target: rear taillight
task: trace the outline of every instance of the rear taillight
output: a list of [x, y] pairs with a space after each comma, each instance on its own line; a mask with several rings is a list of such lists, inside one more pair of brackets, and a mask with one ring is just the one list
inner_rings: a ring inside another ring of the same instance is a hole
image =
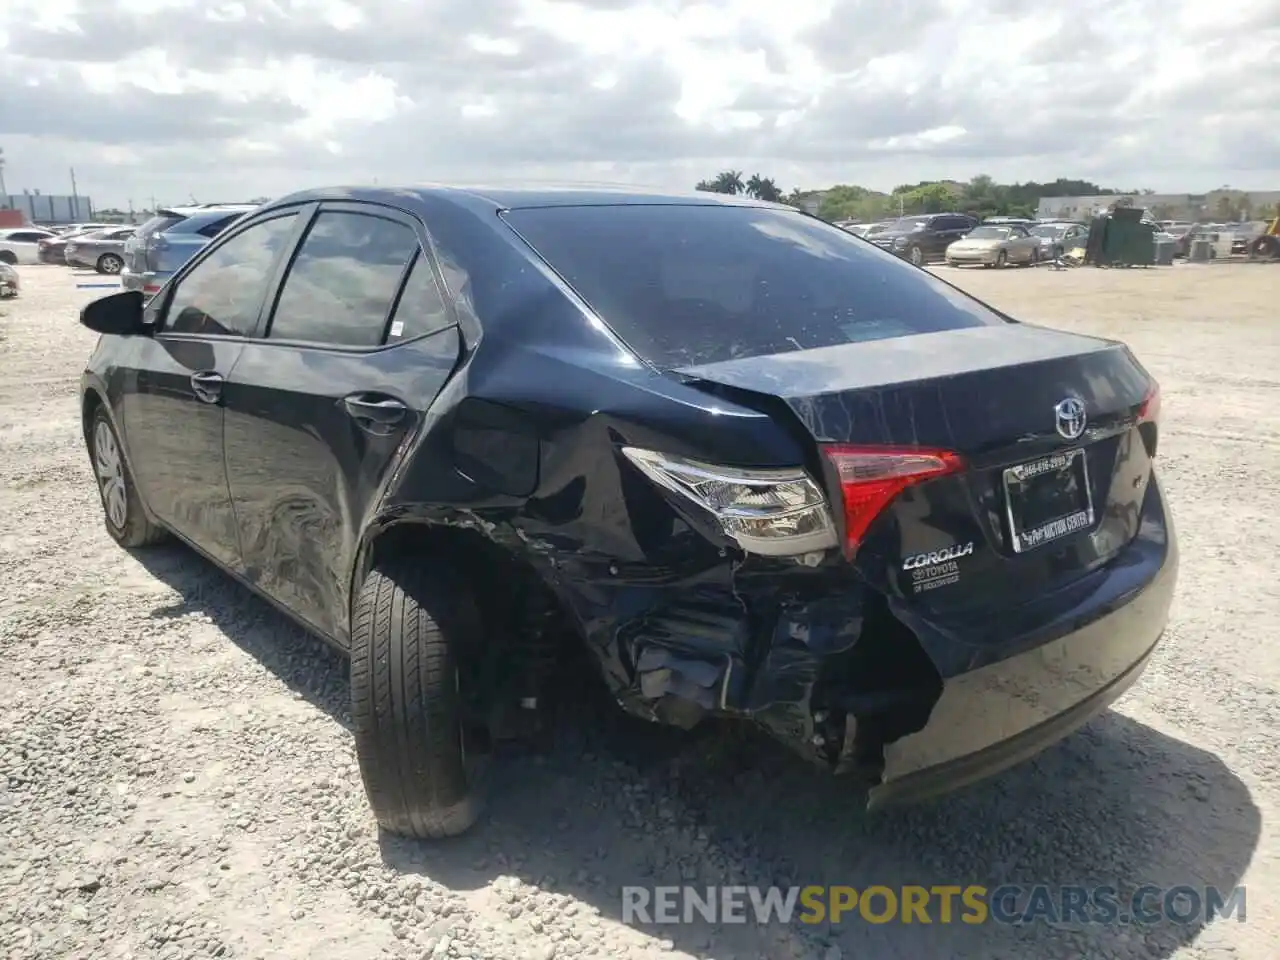
[[651, 481], [696, 506], [716, 520], [726, 537], [735, 542], [744, 552], [777, 557], [799, 557], [806, 554], [817, 554], [838, 545], [838, 538], [829, 506], [820, 486], [802, 469], [753, 469], [714, 465], [656, 451], [627, 447], [621, 453]]
[[1158, 383], [1153, 381], [1139, 409], [1137, 417], [1137, 424], [1149, 457], [1155, 458], [1158, 447], [1159, 423], [1161, 412], [1161, 393]]
[[1159, 385], [1153, 381], [1152, 385], [1139, 410], [1138, 417], [1138, 423], [1159, 423], [1161, 407], [1161, 394]]
[[860, 545], [874, 520], [907, 488], [928, 479], [958, 472], [964, 468], [964, 460], [957, 454], [949, 451], [885, 447], [859, 447], [843, 445], [826, 445], [823, 451], [836, 470], [841, 488], [845, 519], [844, 551], [851, 558]]

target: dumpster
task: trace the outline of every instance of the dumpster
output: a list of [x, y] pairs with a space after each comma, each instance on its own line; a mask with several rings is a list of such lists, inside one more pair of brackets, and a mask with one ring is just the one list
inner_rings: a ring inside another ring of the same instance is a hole
[[1142, 211], [1130, 208], [1119, 208], [1092, 219], [1085, 262], [1098, 266], [1149, 266], [1155, 264], [1155, 224], [1142, 221]]

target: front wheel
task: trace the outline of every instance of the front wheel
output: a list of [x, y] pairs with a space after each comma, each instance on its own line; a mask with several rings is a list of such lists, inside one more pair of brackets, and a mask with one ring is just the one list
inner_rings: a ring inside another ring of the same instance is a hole
[[88, 439], [89, 453], [97, 481], [104, 512], [105, 525], [111, 537], [124, 547], [139, 547], [161, 542], [167, 538], [167, 531], [150, 521], [142, 508], [134, 482], [117, 435], [104, 408], [100, 407], [95, 411], [91, 424]]
[[913, 244], [908, 250], [908, 256], [909, 262], [918, 267], [923, 265], [925, 260], [924, 253], [921, 247]]
[[123, 259], [119, 255], [108, 253], [102, 255], [97, 262], [96, 266], [97, 272], [107, 275], [118, 275], [124, 267]]
[[365, 581], [353, 609], [351, 639], [351, 690], [356, 749], [366, 793], [380, 827], [392, 833], [419, 839], [437, 839], [463, 834], [478, 820], [483, 808], [481, 756], [468, 756], [464, 734], [459, 658], [462, 646], [481, 642], [481, 618], [472, 596], [440, 574], [415, 562], [377, 566]]

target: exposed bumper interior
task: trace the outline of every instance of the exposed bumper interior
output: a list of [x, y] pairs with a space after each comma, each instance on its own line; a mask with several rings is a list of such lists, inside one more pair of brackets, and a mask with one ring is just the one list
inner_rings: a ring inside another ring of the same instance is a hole
[[[800, 754], [837, 772], [854, 772], [871, 786], [870, 806], [923, 797], [983, 778], [1033, 755], [1099, 714], [1139, 678], [1164, 629], [1177, 576], [1177, 548], [1155, 483], [1151, 508], [1135, 539], [1107, 564], [1054, 595], [1033, 600], [1033, 610], [1010, 611], [1010, 635], [993, 643], [990, 619], [968, 633], [954, 622], [938, 624], [862, 585], [819, 600], [778, 604], [770, 643], [753, 642], [743, 604], [759, 613], [762, 602], [747, 591], [725, 594], [709, 589], [698, 600], [631, 623], [622, 658], [634, 680], [619, 692], [625, 706], [654, 720], [689, 727], [708, 714], [753, 720]], [[754, 663], [751, 651], [765, 649]]]

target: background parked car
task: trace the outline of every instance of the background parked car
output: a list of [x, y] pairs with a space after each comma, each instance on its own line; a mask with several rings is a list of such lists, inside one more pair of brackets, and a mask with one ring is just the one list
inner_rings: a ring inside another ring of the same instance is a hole
[[41, 240], [46, 240], [54, 236], [51, 231], [33, 228], [0, 229], [0, 263], [13, 264], [36, 264], [40, 262], [38, 245]]
[[38, 256], [41, 263], [66, 264], [65, 249], [66, 243], [73, 238], [104, 230], [122, 228], [120, 224], [107, 224], [79, 224], [56, 228], [52, 230], [55, 235], [38, 243]]
[[948, 265], [979, 264], [985, 267], [1002, 267], [1010, 263], [1023, 264], [1033, 264], [1039, 262], [1041, 247], [1039, 237], [1031, 235], [1021, 223], [1006, 222], [997, 224], [982, 224], [946, 248], [945, 258]]
[[950, 213], [903, 217], [897, 220], [886, 223], [881, 231], [867, 237], [874, 244], [888, 250], [918, 266], [930, 260], [942, 259], [948, 246], [978, 226], [977, 220], [967, 215]]
[[243, 215], [256, 207], [252, 204], [203, 204], [184, 207], [161, 208], [125, 244], [123, 251], [124, 268], [120, 273], [123, 289], [142, 291], [147, 298], [158, 291], [172, 274], [197, 252]]
[[1059, 222], [1043, 222], [1031, 227], [1029, 232], [1039, 240], [1041, 259], [1048, 260], [1060, 258], [1068, 249], [1085, 245], [1090, 227], [1079, 222], [1061, 221]]
[[892, 221], [885, 221], [881, 222], [856, 224], [848, 228], [849, 232], [862, 237], [867, 238], [883, 232]]
[[0, 298], [16, 297], [19, 293], [20, 283], [18, 272], [14, 267], [0, 262]]
[[120, 227], [79, 235], [69, 239], [65, 246], [65, 259], [68, 264], [91, 268], [102, 274], [115, 275], [120, 273], [124, 265], [124, 248], [126, 243], [136, 232], [136, 227]]

